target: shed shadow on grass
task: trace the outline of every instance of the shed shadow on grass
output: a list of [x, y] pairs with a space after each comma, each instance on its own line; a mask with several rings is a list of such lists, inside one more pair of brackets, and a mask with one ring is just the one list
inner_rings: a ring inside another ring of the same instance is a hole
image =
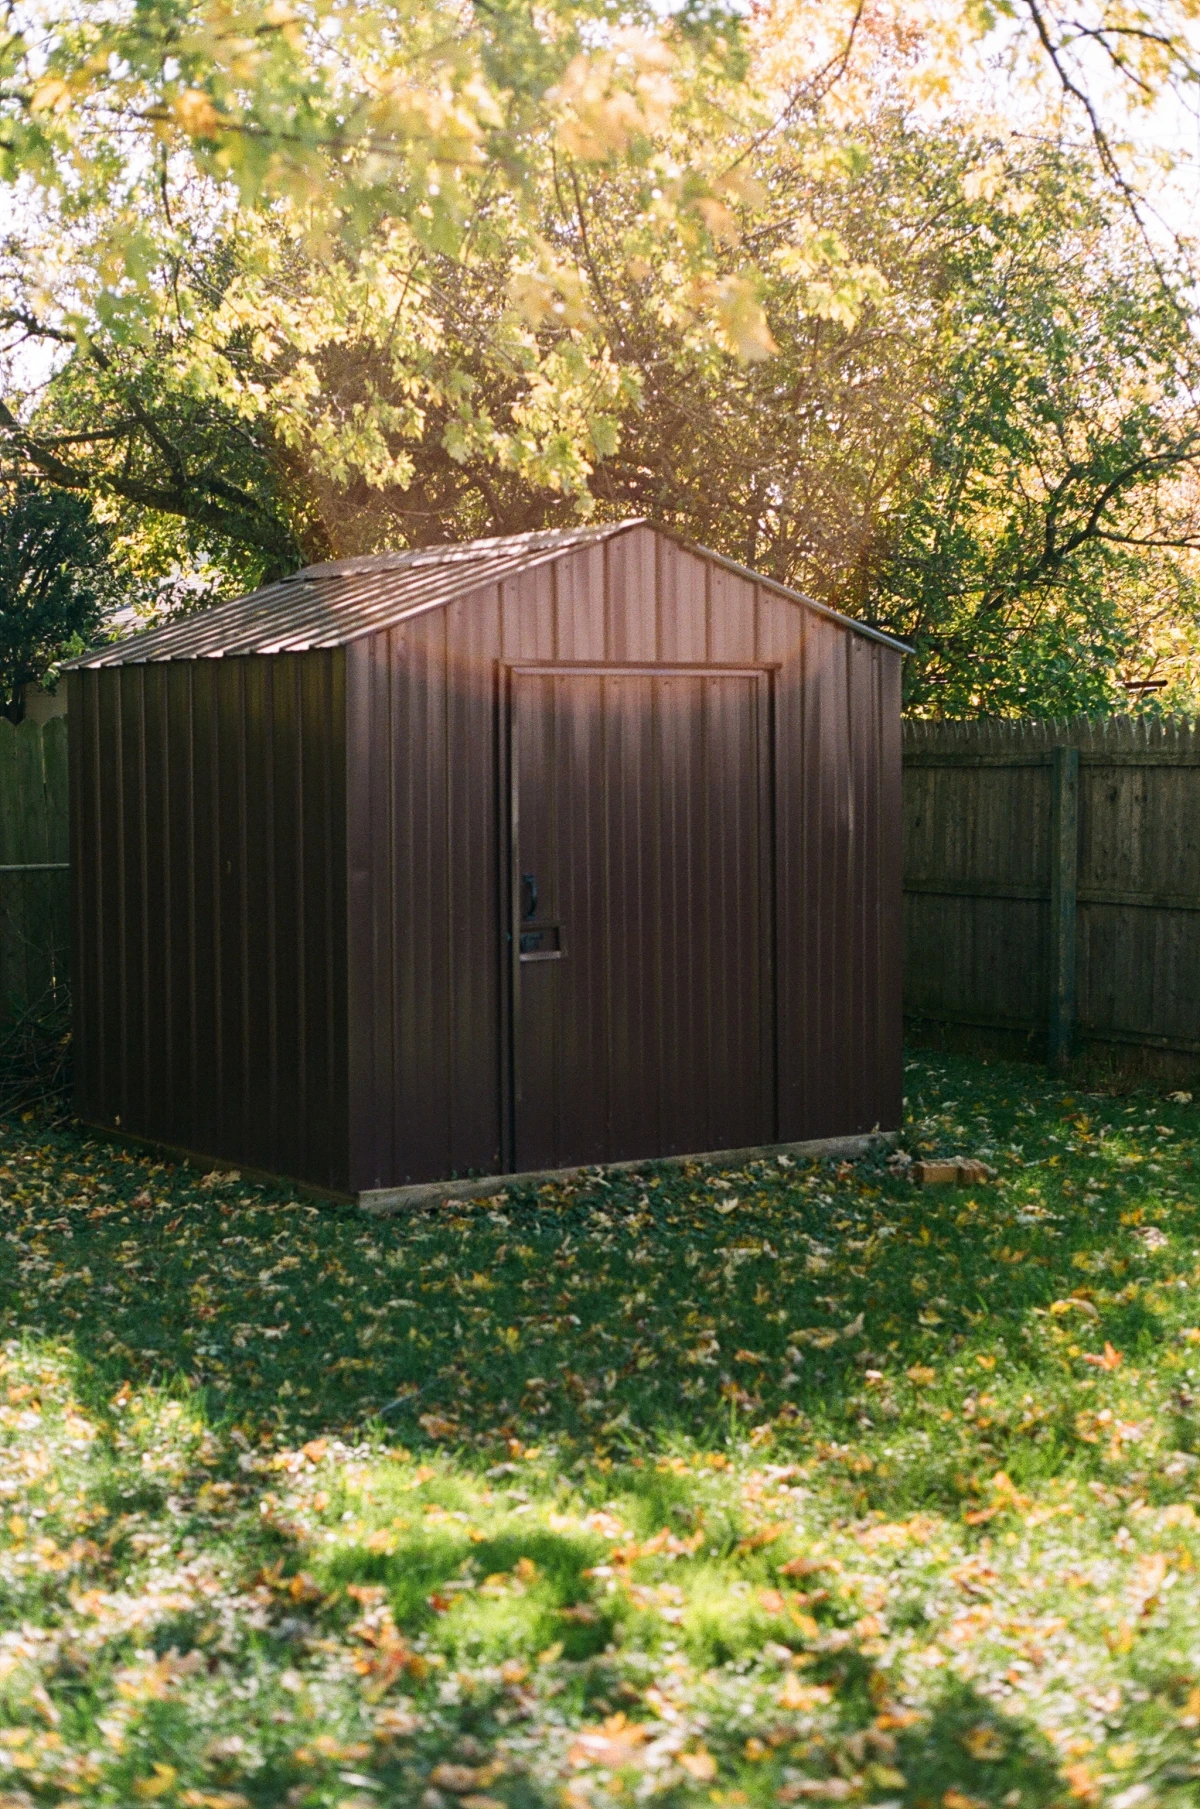
[[[888, 1438], [888, 1424], [932, 1425], [910, 1375], [966, 1365], [961, 1392], [1017, 1380], [1032, 1393], [1059, 1391], [1043, 1424], [1011, 1436], [996, 1420], [975, 1454], [941, 1431], [920, 1463], [889, 1471], [871, 1463], [841, 1479], [848, 1509], [897, 1515], [923, 1507], [959, 1513], [963, 1473], [986, 1502], [989, 1477], [1003, 1468], [1020, 1488], [1092, 1456], [1079, 1449], [1057, 1339], [1111, 1340], [1131, 1364], [1162, 1342], [1163, 1321], [1133, 1289], [1097, 1288], [1090, 1319], [1056, 1320], [1049, 1310], [1123, 1243], [1142, 1259], [1124, 1214], [1119, 1150], [1089, 1150], [1085, 1175], [1114, 1189], [1075, 1212], [1067, 1166], [1027, 1173], [1020, 1200], [998, 1188], [919, 1190], [876, 1160], [840, 1165], [630, 1173], [601, 1178], [581, 1190], [526, 1190], [507, 1199], [383, 1220], [295, 1201], [287, 1193], [91, 1144], [68, 1127], [0, 1126], [0, 1156], [16, 1179], [33, 1178], [41, 1200], [3, 1204], [10, 1233], [0, 1254], [0, 1306], [10, 1328], [71, 1343], [82, 1399], [101, 1410], [125, 1381], [191, 1389], [211, 1419], [287, 1440], [373, 1431], [415, 1449], [431, 1443], [492, 1454], [510, 1438], [621, 1459], [686, 1443], [717, 1451], [760, 1429], [775, 1455], [802, 1457], [823, 1440], [872, 1450]], [[977, 1090], [999, 1138], [1028, 1093], [1028, 1076], [963, 1068], [953, 1091]]]
[[1045, 1809], [1064, 1800], [1064, 1783], [1051, 1745], [1028, 1721], [1003, 1711], [962, 1678], [948, 1677], [940, 1693], [935, 1697], [929, 1717], [899, 1736], [897, 1763], [906, 1780], [906, 1809], [969, 1809], [970, 1802], [994, 1809]]

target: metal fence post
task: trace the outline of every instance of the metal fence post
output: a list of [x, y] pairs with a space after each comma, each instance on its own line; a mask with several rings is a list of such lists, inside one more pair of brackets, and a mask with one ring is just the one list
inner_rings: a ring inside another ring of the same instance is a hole
[[1048, 1061], [1051, 1070], [1063, 1071], [1070, 1059], [1076, 1014], [1076, 920], [1078, 865], [1078, 792], [1079, 754], [1077, 748], [1057, 746], [1052, 749], [1051, 783], [1049, 984]]

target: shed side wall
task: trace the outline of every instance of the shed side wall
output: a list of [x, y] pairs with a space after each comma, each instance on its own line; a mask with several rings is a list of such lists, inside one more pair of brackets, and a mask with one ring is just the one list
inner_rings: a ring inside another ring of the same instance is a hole
[[502, 946], [502, 831], [508, 823], [499, 666], [507, 662], [772, 664], [777, 1093], [767, 1113], [784, 1141], [895, 1127], [900, 1117], [900, 655], [639, 526], [347, 648], [350, 910], [351, 1180], [355, 1190], [503, 1169], [508, 1161], [506, 953]]
[[89, 1122], [341, 1190], [348, 1184], [345, 946], [345, 660], [340, 652], [149, 664], [71, 674], [70, 714], [77, 1110]]

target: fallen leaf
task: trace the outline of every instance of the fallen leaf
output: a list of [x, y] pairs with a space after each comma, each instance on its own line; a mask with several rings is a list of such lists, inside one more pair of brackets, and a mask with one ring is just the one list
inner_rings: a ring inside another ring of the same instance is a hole
[[458, 1421], [439, 1414], [432, 1412], [419, 1415], [419, 1424], [431, 1439], [439, 1440], [451, 1437], [458, 1429]]
[[1088, 1364], [1107, 1371], [1113, 1371], [1120, 1367], [1123, 1360], [1122, 1353], [1116, 1350], [1110, 1342], [1106, 1341], [1102, 1355], [1084, 1354], [1082, 1361]]
[[983, 1762], [993, 1762], [1002, 1758], [1007, 1750], [1006, 1742], [1002, 1739], [995, 1729], [984, 1722], [975, 1726], [962, 1736], [962, 1744], [973, 1759]]
[[599, 1767], [606, 1770], [618, 1770], [640, 1761], [641, 1751], [649, 1736], [649, 1730], [642, 1724], [629, 1722], [622, 1712], [607, 1718], [603, 1725], [583, 1728], [568, 1753], [569, 1762], [576, 1767]]
[[473, 1791], [480, 1781], [479, 1773], [476, 1768], [459, 1764], [443, 1762], [435, 1765], [429, 1776], [429, 1781], [432, 1786], [459, 1795]]
[[831, 1567], [828, 1560], [813, 1557], [797, 1556], [780, 1566], [779, 1573], [790, 1578], [808, 1576]]
[[783, 1686], [777, 1699], [778, 1706], [787, 1710], [808, 1712], [829, 1702], [833, 1693], [830, 1686], [803, 1683], [795, 1672], [789, 1671], [784, 1679]]
[[134, 1781], [131, 1787], [135, 1796], [142, 1800], [155, 1800], [173, 1789], [178, 1774], [175, 1767], [159, 1762], [154, 1762], [152, 1776]]

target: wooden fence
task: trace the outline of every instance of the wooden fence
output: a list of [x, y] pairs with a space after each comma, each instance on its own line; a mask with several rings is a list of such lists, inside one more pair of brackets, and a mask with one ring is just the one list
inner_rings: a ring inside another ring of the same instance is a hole
[[0, 717], [0, 1095], [34, 1067], [45, 1074], [48, 1042], [50, 1066], [54, 1065], [53, 1047], [66, 1032], [69, 1010], [69, 954], [70, 908], [68, 871], [67, 764], [67, 722], [61, 714], [44, 722], [27, 720], [17, 727]]
[[1114, 1053], [1155, 1050], [1180, 1058], [1200, 1057], [1200, 723], [1112, 719], [1059, 724], [1021, 722], [905, 723], [905, 1011], [911, 1019], [1021, 1033], [1060, 1064], [1073, 1046], [1113, 1045]]

